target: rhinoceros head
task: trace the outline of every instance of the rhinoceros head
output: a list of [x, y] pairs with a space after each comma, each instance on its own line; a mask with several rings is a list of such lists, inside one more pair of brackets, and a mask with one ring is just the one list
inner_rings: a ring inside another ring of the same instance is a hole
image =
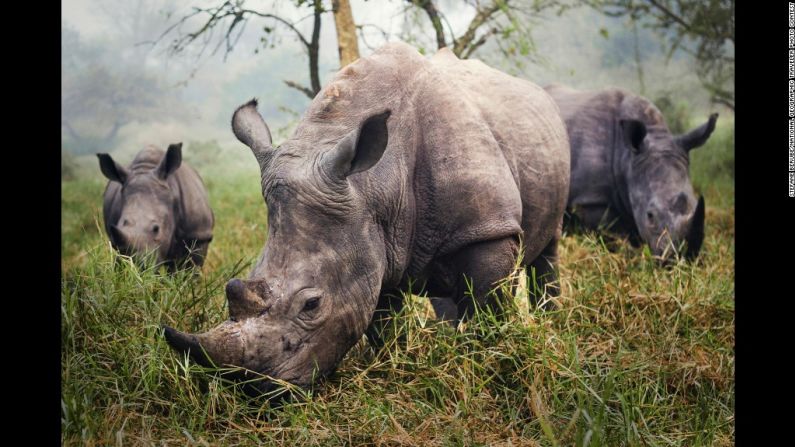
[[[684, 254], [686, 258], [691, 259], [697, 256], [703, 241], [704, 233], [705, 203], [703, 197], [696, 197], [689, 176], [689, 151], [704, 144], [714, 130], [718, 114], [714, 112], [706, 123], [682, 135], [673, 136], [663, 122], [648, 126], [641, 120], [624, 119], [619, 121], [619, 132], [623, 135], [618, 141], [626, 147], [619, 149], [630, 152], [629, 168], [626, 177], [629, 201], [639, 234], [650, 247], [653, 255], [664, 260], [670, 259], [672, 255]], [[682, 246], [686, 247], [682, 254]]]
[[181, 143], [170, 145], [165, 155], [157, 166], [151, 169], [137, 169], [132, 172], [115, 162], [110, 155], [103, 153], [98, 154], [101, 171], [109, 180], [122, 184], [121, 194], [122, 206], [120, 217], [116, 223], [109, 223], [108, 227], [112, 244], [123, 254], [134, 256], [155, 253], [158, 262], [165, 261], [173, 238], [176, 226], [174, 213], [175, 193], [169, 185], [168, 179], [181, 165]]
[[[263, 252], [248, 279], [232, 279], [225, 288], [230, 318], [215, 329], [196, 335], [185, 334], [166, 327], [165, 334], [172, 347], [182, 352], [190, 351], [192, 357], [200, 363], [241, 367], [303, 387], [309, 387], [316, 379], [332, 372], [347, 352], [363, 335], [373, 314], [386, 269], [386, 257], [382, 230], [363, 192], [347, 177], [376, 165], [386, 148], [388, 111], [376, 114], [354, 125], [344, 137], [314, 137], [309, 141], [298, 132], [277, 149], [272, 147], [270, 132], [256, 109], [257, 102], [253, 100], [235, 111], [232, 122], [234, 134], [253, 151], [261, 170], [263, 196], [268, 208], [268, 237]], [[270, 389], [270, 383], [264, 381], [259, 388]]]

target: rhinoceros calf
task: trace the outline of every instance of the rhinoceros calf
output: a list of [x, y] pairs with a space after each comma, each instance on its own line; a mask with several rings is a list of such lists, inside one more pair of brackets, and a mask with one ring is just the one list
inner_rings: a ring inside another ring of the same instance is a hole
[[126, 168], [118, 164], [107, 154], [98, 154], [101, 171], [109, 180], [104, 193], [103, 213], [105, 229], [113, 247], [123, 254], [136, 255], [155, 252], [158, 263], [163, 263], [171, 270], [184, 266], [202, 266], [212, 237], [214, 218], [203, 182], [197, 172], [182, 161], [180, 144], [171, 144], [166, 152], [150, 145], [138, 153], [130, 165]]
[[554, 84], [545, 88], [558, 105], [568, 130], [571, 150], [571, 181], [567, 209], [573, 221], [588, 229], [606, 228], [629, 237], [633, 244], [647, 243], [655, 256], [666, 260], [681, 252], [682, 242], [686, 246], [685, 257], [691, 259], [697, 256], [703, 242], [704, 232], [705, 205], [703, 197], [696, 198], [688, 175], [689, 151], [704, 144], [714, 130], [718, 114], [712, 114], [706, 123], [685, 134], [676, 136], [671, 134], [660, 111], [648, 100], [625, 90], [613, 88], [597, 91], [580, 91]]
[[[262, 191], [268, 210], [268, 238], [259, 260], [247, 280], [231, 279], [226, 288], [230, 319], [211, 331], [193, 336], [165, 327], [166, 340], [179, 352], [189, 351], [197, 362], [239, 366], [305, 387], [333, 371], [350, 348], [365, 334], [377, 346], [390, 309], [398, 310], [411, 278], [423, 283], [429, 295], [454, 302], [455, 315], [444, 315], [457, 321], [472, 314], [475, 304], [492, 307], [498, 299], [488, 291], [513, 271], [522, 239], [525, 265], [537, 268], [538, 276], [552, 272], [569, 183], [569, 151], [565, 127], [551, 98], [538, 85], [506, 75], [474, 60], [461, 61], [445, 48], [428, 61], [406, 44], [392, 43], [342, 69], [315, 98], [291, 137], [276, 149], [253, 100], [237, 109], [232, 122], [234, 134], [253, 151], [261, 169]], [[467, 294], [469, 280], [474, 294]]]

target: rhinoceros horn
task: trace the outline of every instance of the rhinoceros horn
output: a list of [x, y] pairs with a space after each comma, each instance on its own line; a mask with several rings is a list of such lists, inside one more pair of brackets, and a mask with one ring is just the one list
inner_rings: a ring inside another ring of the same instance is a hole
[[239, 107], [234, 113], [232, 119], [232, 124], [233, 132], [239, 141], [247, 145], [253, 151], [262, 171], [266, 167], [273, 155], [272, 139], [271, 134], [267, 125], [257, 110], [258, 103], [256, 97], [247, 103]]
[[111, 235], [116, 245], [116, 246], [123, 247], [127, 246], [130, 242], [130, 238], [125, 234], [123, 230], [116, 225], [111, 225], [110, 228]]
[[690, 225], [686, 239], [687, 247], [685, 257], [692, 260], [697, 257], [703, 242], [704, 236], [705, 210], [705, 201], [703, 196], [699, 196], [699, 200]]
[[224, 324], [210, 331], [199, 334], [187, 334], [174, 329], [168, 326], [163, 326], [165, 337], [170, 346], [182, 354], [188, 353], [194, 361], [205, 367], [216, 366], [233, 366], [241, 364], [242, 358], [242, 348], [237, 338], [233, 336]]

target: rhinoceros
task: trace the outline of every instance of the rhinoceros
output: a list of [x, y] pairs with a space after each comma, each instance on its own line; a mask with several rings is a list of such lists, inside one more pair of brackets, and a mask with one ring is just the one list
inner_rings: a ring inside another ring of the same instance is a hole
[[[233, 113], [232, 128], [237, 138], [252, 150], [261, 170], [261, 186], [268, 213], [268, 236], [262, 254], [247, 279], [231, 279], [225, 289], [230, 318], [207, 333], [187, 334], [166, 326], [163, 333], [172, 347], [203, 365], [232, 365], [305, 388], [333, 372], [347, 352], [365, 335], [377, 347], [390, 321], [389, 312], [402, 309], [403, 293], [413, 279], [429, 296], [443, 299], [444, 319], [458, 321], [470, 317], [476, 307], [489, 307], [499, 314], [501, 294], [489, 292], [497, 282], [513, 273], [521, 245], [524, 265], [537, 268], [535, 290], [557, 293], [554, 266], [569, 183], [569, 152], [565, 126], [552, 99], [537, 85], [502, 73], [474, 60], [460, 60], [448, 49], [441, 50], [428, 60], [407, 44], [391, 43], [341, 69], [314, 99], [290, 138], [277, 148], [273, 146], [270, 131], [258, 112], [256, 99], [240, 107]], [[260, 391], [273, 390], [273, 381], [258, 381]]]
[[711, 114], [706, 123], [682, 135], [672, 135], [660, 111], [649, 100], [623, 89], [611, 88], [595, 91], [579, 91], [556, 83], [545, 87], [559, 107], [568, 130], [571, 152], [571, 179], [566, 224], [574, 223], [586, 229], [606, 228], [629, 238], [633, 245], [648, 244], [653, 256], [669, 262], [675, 255], [684, 254], [684, 258], [693, 259], [698, 255], [704, 236], [705, 204], [703, 196], [696, 198], [689, 176], [689, 152], [705, 143], [715, 129], [718, 113]]
[[166, 152], [153, 146], [148, 146], [139, 152], [129, 166], [125, 168], [114, 161], [110, 155], [105, 153], [97, 154], [101, 171], [109, 180], [104, 193], [103, 214], [104, 226], [113, 247], [123, 254], [134, 256], [155, 252], [157, 263], [163, 263], [171, 271], [188, 266], [202, 267], [212, 236], [214, 217], [202, 179], [193, 168], [182, 162], [181, 143], [170, 145]]

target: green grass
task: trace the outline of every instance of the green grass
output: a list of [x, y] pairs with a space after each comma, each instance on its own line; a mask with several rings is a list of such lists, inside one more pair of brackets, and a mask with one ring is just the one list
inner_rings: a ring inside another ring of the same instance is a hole
[[160, 323], [195, 332], [212, 327], [227, 318], [223, 290], [226, 280], [247, 274], [265, 241], [266, 218], [256, 166], [250, 154], [229, 152], [231, 160], [198, 167], [207, 184], [216, 217], [215, 237], [201, 278], [184, 274], [169, 276], [138, 268], [114, 254], [100, 230], [103, 181], [90, 171], [63, 183], [62, 378], [62, 440], [65, 445], [157, 444], [178, 445], [284, 444], [289, 445], [733, 445], [734, 435], [734, 236], [733, 123], [723, 120], [708, 145], [693, 153], [691, 170], [696, 189], [707, 196], [707, 233], [701, 259], [695, 264], [680, 263], [663, 270], [645, 253], [621, 242], [611, 252], [597, 235], [567, 235], [561, 246], [562, 297], [559, 311], [528, 310], [525, 293], [520, 288], [504, 323], [482, 313], [457, 331], [434, 322], [426, 299], [409, 295], [409, 305], [398, 318], [404, 342], [391, 342], [377, 354], [362, 340], [346, 357], [335, 376], [310, 393], [307, 400], [275, 409], [261, 399], [251, 399], [233, 385], [172, 352], [161, 336]]

